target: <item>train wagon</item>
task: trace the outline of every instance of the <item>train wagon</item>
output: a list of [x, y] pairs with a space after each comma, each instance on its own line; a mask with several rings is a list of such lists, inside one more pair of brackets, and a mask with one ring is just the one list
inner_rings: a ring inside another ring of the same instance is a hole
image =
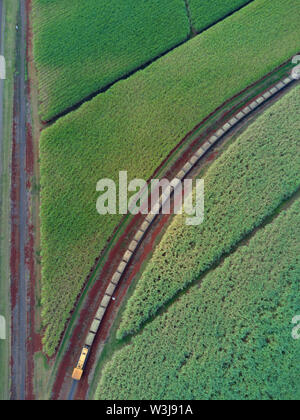
[[72, 377], [74, 380], [79, 381], [80, 381], [81, 377], [82, 377], [84, 368], [87, 361], [88, 356], [89, 352], [89, 348], [88, 347], [84, 347], [82, 350], [82, 352], [80, 358], [76, 367], [73, 372]]

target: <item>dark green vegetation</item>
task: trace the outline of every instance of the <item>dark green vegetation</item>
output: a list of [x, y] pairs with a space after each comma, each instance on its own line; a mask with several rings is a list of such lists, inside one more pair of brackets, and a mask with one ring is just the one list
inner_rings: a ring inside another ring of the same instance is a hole
[[292, 339], [292, 318], [300, 312], [300, 257], [300, 199], [271, 223], [257, 233], [246, 246], [241, 247], [218, 268], [206, 276], [201, 284], [193, 287], [163, 314], [147, 325], [140, 335], [133, 338], [131, 343], [116, 353], [104, 368], [96, 396], [100, 399], [265, 399], [300, 399], [299, 377], [300, 342]]
[[280, 204], [294, 193], [300, 187], [300, 129], [299, 124], [300, 102], [300, 87], [298, 86], [256, 120], [209, 169], [205, 177], [205, 221], [200, 227], [186, 226], [184, 214], [175, 218], [153, 256], [127, 305], [118, 334], [119, 338], [138, 329], [142, 323], [155, 313], [159, 308], [179, 291], [196, 279], [214, 264], [225, 254], [231, 251], [233, 247], [263, 221], [268, 216], [273, 213]]
[[237, 9], [249, 3], [249, 0], [188, 0], [191, 16], [193, 27], [199, 32], [207, 28], [225, 16], [233, 12]]
[[[118, 0], [90, 0], [83, 2], [79, 0], [73, 0], [71, 5], [65, 0], [33, 0], [34, 44], [34, 54], [39, 78], [40, 100], [40, 113], [43, 120], [49, 120], [93, 93], [100, 90], [188, 39], [190, 35], [190, 25], [185, 0], [130, 0], [122, 2]], [[244, 0], [189, 0], [193, 27], [201, 31], [248, 2]]]
[[40, 113], [43, 120], [48, 120], [75, 104], [92, 93], [99, 90], [154, 58], [188, 38], [190, 31], [184, 0], [84, 0], [33, 0], [34, 24], [34, 54], [39, 78], [40, 100]]
[[[40, 142], [41, 170], [42, 271], [43, 281], [42, 290], [43, 320], [46, 331], [44, 341], [46, 351], [50, 354], [54, 352], [71, 310], [90, 270], [121, 217], [117, 216], [99, 216], [96, 211], [96, 183], [100, 179], [109, 177], [117, 181], [119, 170], [127, 170], [129, 179], [137, 177], [147, 179], [182, 138], [219, 105], [291, 57], [299, 49], [298, 7], [293, 0], [288, 0], [283, 4], [281, 0], [258, 0], [234, 15], [170, 53], [147, 68], [126, 80], [120, 82], [76, 111], [63, 118], [42, 133]], [[296, 155], [291, 144], [290, 152], [294, 160]]]

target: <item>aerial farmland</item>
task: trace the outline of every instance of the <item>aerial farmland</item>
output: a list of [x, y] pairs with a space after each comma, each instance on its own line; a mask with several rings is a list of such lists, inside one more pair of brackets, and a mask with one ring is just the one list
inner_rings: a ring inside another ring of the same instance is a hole
[[0, 206], [1, 223], [0, 254], [0, 400], [96, 400], [102, 414], [141, 417], [148, 415], [198, 415], [200, 400], [300, 400], [300, 91], [300, 6], [297, 0], [0, 0], [0, 157], [1, 161]]

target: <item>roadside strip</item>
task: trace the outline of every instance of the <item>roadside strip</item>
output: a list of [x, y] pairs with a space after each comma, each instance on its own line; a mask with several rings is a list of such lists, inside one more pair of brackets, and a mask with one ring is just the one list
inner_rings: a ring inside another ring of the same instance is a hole
[[16, 59], [15, 87], [14, 96], [14, 121], [13, 138], [12, 171], [11, 214], [12, 225], [11, 240], [11, 289], [12, 311], [12, 345], [11, 372], [12, 377], [11, 396], [12, 400], [26, 400], [26, 378], [27, 348], [27, 313], [30, 309], [27, 305], [27, 293], [29, 280], [28, 271], [26, 267], [27, 216], [27, 188], [26, 183], [27, 179], [25, 166], [26, 160], [26, 70], [26, 20], [25, 1], [21, 1], [18, 19]]
[[10, 199], [11, 177], [11, 159], [12, 137], [13, 92], [13, 80], [15, 68], [15, 33], [16, 19], [18, 4], [9, 0], [0, 0], [0, 6], [1, 10], [0, 15], [0, 54], [5, 58], [6, 70], [6, 80], [0, 80], [0, 190], [0, 293], [0, 314], [2, 317], [2, 332], [5, 340], [0, 339], [0, 400], [8, 400], [10, 397], [10, 336], [10, 320], [11, 316], [10, 295], [10, 269], [9, 265], [10, 257]]

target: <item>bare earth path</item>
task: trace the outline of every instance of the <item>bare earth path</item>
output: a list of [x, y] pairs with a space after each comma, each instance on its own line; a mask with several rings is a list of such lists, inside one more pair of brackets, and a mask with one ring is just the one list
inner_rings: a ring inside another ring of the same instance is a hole
[[25, 252], [27, 233], [27, 208], [26, 175], [25, 167], [26, 157], [26, 90], [25, 77], [26, 55], [26, 18], [25, 1], [21, 0], [20, 3], [16, 66], [15, 85], [14, 112], [14, 120], [12, 174], [12, 238], [11, 261], [12, 291], [12, 375], [11, 398], [15, 400], [24, 400], [26, 397], [26, 370], [27, 350], [26, 346], [27, 336], [27, 297], [28, 273], [26, 269]]

